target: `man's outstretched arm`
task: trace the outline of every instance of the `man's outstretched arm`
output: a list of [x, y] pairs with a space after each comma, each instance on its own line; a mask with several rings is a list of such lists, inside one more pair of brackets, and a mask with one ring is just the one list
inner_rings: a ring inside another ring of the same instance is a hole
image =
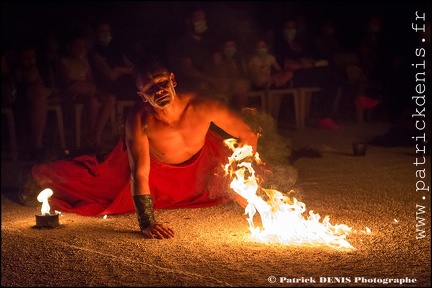
[[138, 219], [138, 223], [141, 231], [146, 238], [156, 238], [158, 239], [171, 238], [175, 235], [172, 229], [164, 225], [157, 222], [154, 215], [154, 207], [153, 198], [150, 192], [149, 184], [150, 166], [149, 141], [146, 132], [146, 127], [141, 124], [141, 117], [137, 114], [131, 113], [126, 122], [125, 133], [127, 149], [131, 174], [131, 189], [132, 197], [135, 207]]
[[245, 145], [249, 145], [253, 148], [253, 153], [257, 153], [257, 147], [259, 134], [254, 131], [242, 118], [239, 113], [231, 109], [227, 105], [217, 100], [211, 103], [211, 121], [220, 128], [224, 130], [224, 131], [237, 139], [240, 147]]

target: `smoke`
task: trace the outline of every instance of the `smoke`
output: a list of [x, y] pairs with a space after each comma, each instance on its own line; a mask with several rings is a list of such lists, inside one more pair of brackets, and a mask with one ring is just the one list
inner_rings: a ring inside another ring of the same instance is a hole
[[296, 169], [291, 166], [289, 159], [292, 153], [292, 147], [290, 139], [282, 136], [278, 133], [276, 123], [271, 115], [258, 110], [254, 108], [244, 108], [241, 113], [244, 121], [250, 125], [255, 132], [260, 133], [257, 150], [263, 163], [265, 163], [266, 167], [265, 175], [257, 175], [262, 178], [263, 178], [262, 187], [267, 188], [275, 189], [285, 194], [290, 194], [296, 191], [295, 185], [297, 180], [298, 173]]

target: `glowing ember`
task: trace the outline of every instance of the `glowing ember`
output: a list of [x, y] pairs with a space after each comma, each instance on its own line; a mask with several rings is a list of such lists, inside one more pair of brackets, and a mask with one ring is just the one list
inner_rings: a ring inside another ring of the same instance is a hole
[[41, 213], [41, 215], [50, 215], [50, 206], [47, 199], [53, 195], [53, 190], [49, 188], [45, 188], [47, 189], [42, 190], [37, 197], [37, 201], [42, 202]]
[[[327, 215], [320, 223], [320, 215], [315, 213], [311, 210], [307, 219], [303, 215], [306, 211], [306, 207], [304, 203], [300, 202], [295, 198], [290, 198], [278, 191], [273, 189], [266, 189], [259, 186], [258, 179], [255, 175], [253, 164], [259, 165], [262, 164], [258, 153], [253, 154], [252, 147], [247, 145], [239, 148], [235, 139], [226, 139], [225, 143], [233, 152], [232, 156], [228, 158], [229, 162], [225, 165], [224, 169], [226, 173], [233, 177], [230, 187], [237, 193], [243, 197], [249, 202], [244, 211], [249, 217], [247, 218], [253, 238], [259, 241], [280, 243], [287, 244], [310, 244], [315, 245], [324, 244], [336, 248], [354, 248], [350, 243], [345, 240], [346, 236], [351, 232], [351, 228], [343, 224], [337, 225], [331, 225]], [[261, 218], [262, 228], [255, 227], [253, 218], [257, 210]], [[256, 194], [258, 191], [263, 192], [264, 198]]]

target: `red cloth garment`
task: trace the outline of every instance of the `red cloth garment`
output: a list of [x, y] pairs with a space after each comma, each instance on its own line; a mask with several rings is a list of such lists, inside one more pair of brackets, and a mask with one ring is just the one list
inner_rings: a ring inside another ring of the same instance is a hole
[[[32, 175], [42, 189], [49, 188], [53, 189], [53, 195], [48, 199], [52, 210], [75, 213], [85, 216], [93, 216], [134, 213], [135, 210], [131, 195], [130, 176], [130, 171], [124, 139], [121, 139], [113, 150], [103, 162], [98, 162], [95, 156], [85, 155], [70, 159], [56, 161], [45, 164], [35, 164], [32, 169]], [[149, 179], [150, 190], [154, 200], [154, 209], [183, 208], [193, 208], [213, 206], [231, 201], [228, 175], [224, 174], [223, 165], [227, 163], [231, 152], [223, 143], [223, 138], [215, 132], [210, 130], [207, 134], [204, 146], [198, 153], [185, 163], [177, 165], [162, 163], [152, 158]]]

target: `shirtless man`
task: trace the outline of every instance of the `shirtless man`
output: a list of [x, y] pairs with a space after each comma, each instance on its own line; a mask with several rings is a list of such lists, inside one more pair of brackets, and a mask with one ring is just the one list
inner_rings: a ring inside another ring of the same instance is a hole
[[154, 210], [161, 209], [196, 208], [213, 206], [236, 200], [241, 206], [246, 207], [248, 201], [230, 189], [229, 184], [230, 179], [225, 174], [223, 167], [233, 153], [224, 143], [224, 137], [216, 131], [215, 125], [237, 140], [239, 146], [250, 145], [256, 153], [258, 136], [242, 119], [237, 113], [232, 111], [220, 100], [205, 97], [193, 92], [179, 92], [174, 74], [164, 67], [152, 61], [146, 64], [142, 62], [135, 66], [135, 77], [139, 95], [143, 102], [138, 101], [138, 105], [131, 110], [126, 121], [125, 134], [119, 141], [115, 148], [101, 161], [94, 155], [83, 155], [70, 159], [62, 159], [54, 162], [34, 164], [30, 175], [19, 192], [20, 202], [24, 205], [31, 207], [41, 189], [50, 188], [55, 192], [50, 198], [50, 207], [55, 210], [89, 216], [116, 215], [130, 213], [137, 213], [140, 230], [145, 238], [169, 239], [174, 236], [174, 230], [155, 220]]
[[[149, 66], [136, 66], [136, 83], [139, 95], [145, 103], [129, 114], [126, 124], [125, 136], [131, 175], [131, 192], [137, 215], [140, 228], [145, 237], [162, 239], [174, 237], [174, 233], [172, 229], [160, 223], [155, 219], [153, 205], [155, 194], [150, 187], [149, 180], [152, 176], [151, 161], [173, 165], [180, 165], [189, 161], [202, 152], [205, 147], [211, 123], [216, 125], [230, 135], [238, 140], [240, 146], [247, 145], [252, 146], [254, 152], [256, 152], [258, 136], [239, 116], [219, 100], [203, 97], [191, 92], [177, 94], [175, 88], [177, 84], [173, 73], [161, 65], [153, 63]], [[236, 198], [240, 205], [245, 206], [244, 199]]]

